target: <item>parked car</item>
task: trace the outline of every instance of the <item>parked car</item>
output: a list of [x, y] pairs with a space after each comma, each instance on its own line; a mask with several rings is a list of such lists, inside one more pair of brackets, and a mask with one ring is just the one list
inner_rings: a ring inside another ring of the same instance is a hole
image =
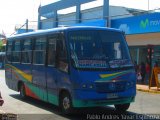
[[1, 91], [0, 93], [0, 106], [2, 106], [4, 102], [1, 95]]

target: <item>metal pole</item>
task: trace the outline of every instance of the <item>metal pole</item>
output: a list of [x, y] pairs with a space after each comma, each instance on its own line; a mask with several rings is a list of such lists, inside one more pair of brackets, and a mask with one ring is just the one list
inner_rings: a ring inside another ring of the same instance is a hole
[[109, 27], [110, 27], [111, 22], [110, 24], [109, 11], [109, 0], [104, 0], [103, 9], [103, 17], [106, 21], [106, 26]]
[[149, 11], [149, 0], [148, 1], [148, 13]]
[[28, 32], [28, 19], [26, 19], [26, 32]]
[[41, 5], [40, 3], [38, 10], [38, 30], [41, 29], [41, 15], [40, 8], [41, 10]]

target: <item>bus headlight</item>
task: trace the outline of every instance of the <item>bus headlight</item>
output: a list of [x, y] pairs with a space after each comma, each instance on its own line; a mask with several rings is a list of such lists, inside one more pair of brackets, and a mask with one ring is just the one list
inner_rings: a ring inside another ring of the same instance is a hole
[[87, 86], [88, 85], [84, 84], [83, 83], [82, 88], [86, 88]]
[[88, 85], [84, 84], [83, 83], [82, 88], [86, 88], [93, 89], [93, 85]]
[[129, 81], [128, 83], [127, 81], [126, 88], [127, 89], [128, 89], [134, 86], [134, 82], [133, 81]]
[[90, 85], [89, 88], [92, 89], [93, 87], [93, 85]]

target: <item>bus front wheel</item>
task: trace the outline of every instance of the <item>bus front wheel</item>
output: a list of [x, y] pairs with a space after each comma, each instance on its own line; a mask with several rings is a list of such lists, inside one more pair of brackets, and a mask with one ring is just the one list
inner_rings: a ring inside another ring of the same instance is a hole
[[114, 105], [116, 110], [116, 111], [121, 112], [126, 112], [130, 105], [130, 103], [126, 103], [128, 104], [118, 104]]
[[72, 101], [69, 93], [68, 92], [64, 92], [61, 94], [60, 101], [60, 107], [62, 111], [63, 114], [70, 114], [72, 111]]
[[27, 98], [26, 97], [25, 85], [22, 83], [20, 85], [20, 97], [23, 99]]

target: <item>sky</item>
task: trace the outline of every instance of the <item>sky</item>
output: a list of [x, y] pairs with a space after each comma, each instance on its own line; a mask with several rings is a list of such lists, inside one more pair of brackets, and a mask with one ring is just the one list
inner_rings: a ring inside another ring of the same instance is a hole
[[[0, 34], [2, 31], [8, 36], [14, 32], [16, 24], [17, 25], [23, 25], [27, 18], [29, 21], [37, 21], [38, 19], [38, 8], [40, 5], [41, 4], [42, 6], [58, 1], [56, 0], [0, 0], [0, 16], [1, 14], [0, 21]], [[110, 0], [110, 5], [118, 6], [122, 6], [126, 7], [139, 9], [148, 10], [148, 1], [149, 1], [149, 9], [155, 9], [160, 8], [160, 0], [115, 0]], [[101, 4], [103, 3], [103, 0], [98, 0], [94, 3], [93, 3], [90, 5], [89, 6]], [[34, 22], [30, 24], [37, 24], [35, 23]], [[82, 6], [85, 7], [87, 6]]]

